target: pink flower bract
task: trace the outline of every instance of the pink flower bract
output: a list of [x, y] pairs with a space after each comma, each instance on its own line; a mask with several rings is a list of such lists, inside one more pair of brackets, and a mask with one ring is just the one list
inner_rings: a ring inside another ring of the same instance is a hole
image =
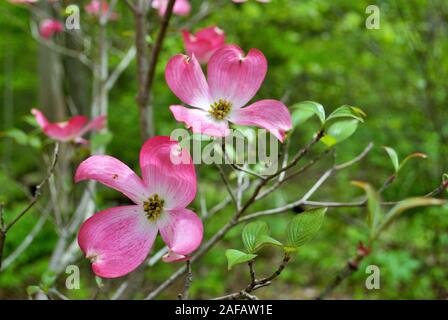
[[81, 137], [90, 130], [100, 130], [104, 128], [106, 117], [104, 116], [100, 116], [89, 122], [86, 116], [75, 116], [65, 122], [57, 123], [50, 123], [42, 112], [37, 109], [32, 109], [31, 112], [35, 117], [38, 124], [47, 136], [53, 139], [64, 142], [71, 141], [82, 144], [88, 144], [88, 141]]
[[[231, 0], [235, 3], [243, 3], [247, 1], [248, 0]], [[267, 3], [271, 1], [269, 0], [255, 0], [258, 2], [263, 3]]]
[[260, 100], [248, 106], [244, 107], [254, 96], [259, 89], [265, 77], [267, 70], [267, 61], [262, 52], [256, 49], [251, 49], [247, 55], [236, 45], [225, 45], [216, 51], [209, 60], [207, 74], [207, 80], [195, 56], [190, 57], [180, 54], [173, 57], [169, 60], [165, 72], [165, 76], [169, 87], [180, 100], [194, 108], [187, 108], [180, 105], [172, 105], [170, 109], [177, 121], [183, 122], [194, 132], [219, 137], [229, 135], [229, 121], [241, 125], [258, 126], [269, 131], [283, 142], [286, 131], [290, 130], [292, 126], [289, 110], [282, 102], [275, 100]]
[[61, 21], [50, 19], [44, 19], [46, 20], [42, 20], [39, 26], [39, 32], [42, 37], [46, 39], [48, 39], [52, 37], [55, 33], [59, 33], [63, 32], [63, 25]]
[[[174, 5], [173, 12], [175, 15], [182, 16], [188, 16], [191, 10], [191, 5], [188, 0], [176, 0], [175, 4]], [[168, 4], [168, 0], [153, 0], [152, 2], [152, 6], [154, 9], [158, 9], [159, 15], [162, 16], [164, 15]]]
[[200, 63], [207, 63], [210, 58], [215, 51], [224, 45], [225, 41], [225, 32], [217, 27], [213, 26], [199, 30], [196, 34], [192, 34], [186, 30], [182, 30], [184, 46], [187, 54], [192, 57], [193, 53]]
[[203, 226], [198, 216], [185, 207], [194, 200], [197, 188], [195, 169], [191, 158], [187, 151], [182, 149], [176, 141], [171, 141], [169, 137], [159, 136], [147, 140], [140, 152], [140, 164], [142, 179], [138, 176], [126, 165], [117, 159], [109, 156], [93, 156], [80, 163], [75, 175], [75, 181], [95, 180], [122, 193], [135, 203], [134, 205], [115, 207], [97, 213], [84, 222], [78, 234], [78, 242], [81, 249], [92, 262], [92, 269], [98, 276], [108, 278], [120, 277], [134, 270], [145, 260], [159, 231], [170, 252], [162, 259], [166, 262], [182, 261], [188, 259], [188, 255], [198, 248], [202, 240]]
[[[99, 17], [102, 15], [107, 13], [109, 9], [109, 7], [108, 3], [104, 0], [93, 0], [85, 6], [85, 9], [87, 13], [94, 16]], [[118, 19], [118, 14], [115, 12], [111, 12], [109, 18], [110, 20], [114, 20]]]

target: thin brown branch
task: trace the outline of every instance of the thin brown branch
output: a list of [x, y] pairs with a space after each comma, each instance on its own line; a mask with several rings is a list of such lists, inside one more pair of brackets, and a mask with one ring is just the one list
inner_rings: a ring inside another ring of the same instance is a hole
[[59, 153], [59, 144], [57, 141], [54, 148], [52, 162], [45, 177], [36, 187], [32, 198], [29, 203], [9, 224], [5, 224], [4, 219], [4, 208], [3, 204], [0, 204], [0, 269], [1, 271], [3, 253], [7, 232], [28, 212], [37, 202], [41, 195], [41, 190], [53, 175], [57, 161]]
[[146, 82], [146, 87], [151, 90], [154, 78], [156, 68], [159, 56], [170, 20], [174, 9], [175, 0], [169, 0], [166, 9], [165, 13], [162, 20], [160, 29], [154, 45], [153, 45], [149, 61], [149, 67]]
[[319, 130], [308, 145], [307, 145], [298, 152], [287, 166], [283, 167], [275, 173], [267, 178], [268, 180], [272, 179], [277, 176], [283, 172], [288, 170], [294, 166], [308, 153], [312, 146], [313, 146], [324, 136], [324, 132], [323, 130]]
[[250, 293], [256, 290], [263, 287], [270, 285], [274, 279], [278, 277], [282, 272], [290, 260], [290, 255], [285, 252], [283, 259], [281, 263], [277, 269], [269, 276], [260, 280], [255, 280], [255, 274], [253, 268], [253, 261], [249, 261], [249, 266], [251, 278], [251, 283], [243, 290], [224, 296], [213, 299], [216, 300], [235, 300], [240, 299], [257, 300], [258, 298]]
[[238, 208], [238, 203], [229, 181], [221, 165], [217, 164], [216, 163], [216, 167], [217, 167], [222, 180], [223, 181], [226, 188], [236, 208]]
[[187, 270], [187, 274], [185, 279], [183, 293], [179, 295], [180, 300], [188, 300], [189, 291], [192, 281], [193, 277], [192, 274], [191, 261], [187, 260], [186, 265]]
[[26, 208], [19, 213], [6, 227], [5, 229], [5, 233], [9, 231], [37, 202], [41, 195], [41, 190], [52, 176], [54, 172], [57, 161], [59, 154], [59, 144], [57, 141], [54, 148], [52, 162], [44, 179], [36, 186], [33, 197], [31, 201]]

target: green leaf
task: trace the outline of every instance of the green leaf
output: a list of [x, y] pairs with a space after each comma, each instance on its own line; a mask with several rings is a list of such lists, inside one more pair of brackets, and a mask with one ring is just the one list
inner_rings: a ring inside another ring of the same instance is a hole
[[39, 126], [36, 120], [35, 116], [31, 115], [27, 115], [23, 117], [23, 120], [28, 124], [36, 128], [39, 128]]
[[28, 144], [32, 147], [36, 149], [41, 149], [42, 145], [42, 142], [40, 138], [36, 136], [29, 136], [28, 139]]
[[226, 256], [228, 261], [228, 269], [230, 270], [233, 266], [253, 260], [257, 255], [255, 254], [250, 254], [234, 249], [227, 249], [225, 253]]
[[113, 138], [113, 134], [110, 132], [107, 132], [103, 133], [95, 134], [91, 140], [91, 146], [92, 150], [95, 150], [101, 147], [106, 146], [111, 142]]
[[33, 285], [31, 285], [26, 288], [26, 290], [28, 295], [31, 296], [37, 293], [41, 290], [39, 286]]
[[381, 205], [381, 200], [379, 195], [377, 191], [369, 184], [364, 182], [356, 181], [352, 181], [352, 184], [363, 189], [367, 195], [368, 223], [372, 237], [375, 234], [377, 227], [381, 220], [384, 215]]
[[55, 272], [51, 271], [47, 271], [45, 272], [44, 272], [41, 278], [42, 289], [46, 292], [47, 291], [52, 287], [57, 278], [57, 276]]
[[13, 128], [6, 131], [2, 134], [3, 136], [11, 138], [17, 143], [21, 145], [28, 145], [28, 137], [26, 133], [21, 130], [14, 128]]
[[398, 156], [396, 152], [393, 148], [385, 146], [383, 146], [383, 147], [389, 156], [391, 160], [394, 167], [395, 172], [397, 173], [399, 171], [400, 163], [399, 165], [399, 160]]
[[300, 214], [293, 218], [289, 224], [287, 230], [287, 247], [285, 248], [291, 247], [296, 248], [301, 246], [315, 237], [322, 224], [327, 208], [316, 208], [318, 209], [313, 209]]
[[357, 120], [361, 122], [364, 122], [364, 117], [367, 115], [359, 108], [346, 105], [344, 105], [338, 108], [330, 114], [326, 121], [327, 122], [333, 119], [340, 118], [351, 118]]
[[407, 210], [418, 207], [443, 205], [446, 204], [446, 201], [441, 199], [422, 197], [413, 197], [415, 198], [410, 198], [403, 200], [399, 202], [392, 208], [387, 213], [381, 223], [375, 236], [378, 236], [384, 229], [388, 227], [390, 223], [402, 213]]
[[399, 166], [398, 170], [396, 171], [400, 171], [409, 160], [413, 158], [419, 158], [426, 159], [427, 157], [427, 155], [423, 153], [416, 152], [409, 155], [403, 160]]
[[282, 247], [283, 245], [282, 243], [268, 235], [261, 235], [257, 240], [256, 246], [256, 250], [258, 250], [265, 246], [271, 245], [272, 246], [277, 246]]
[[324, 107], [320, 104], [316, 102], [310, 101], [305, 101], [298, 103], [294, 104], [291, 108], [294, 110], [292, 114], [293, 124], [294, 125], [300, 124], [308, 120], [312, 115], [316, 115], [319, 119], [323, 125], [325, 121], [325, 112]]
[[242, 238], [244, 246], [249, 253], [254, 253], [256, 250], [258, 238], [263, 235], [269, 235], [269, 228], [266, 222], [262, 221], [255, 221], [257, 222], [252, 222], [247, 224], [244, 228], [242, 234]]
[[243, 243], [246, 249], [250, 253], [255, 253], [264, 246], [270, 245], [277, 246], [282, 246], [282, 243], [271, 237], [270, 237], [269, 233], [270, 233], [268, 225], [263, 221], [252, 222], [247, 224], [244, 228], [242, 234]]
[[356, 120], [340, 120], [342, 121], [335, 122], [329, 125], [324, 136], [323, 136], [321, 140], [326, 146], [330, 147], [334, 145], [343, 141], [351, 136], [356, 130], [359, 122]]

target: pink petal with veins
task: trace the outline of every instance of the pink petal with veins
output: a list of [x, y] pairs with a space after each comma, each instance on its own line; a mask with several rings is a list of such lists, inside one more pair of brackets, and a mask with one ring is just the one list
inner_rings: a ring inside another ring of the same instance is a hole
[[203, 227], [202, 222], [199, 218], [193, 211], [186, 209], [181, 209], [175, 210], [168, 211], [166, 216], [158, 221], [157, 222], [161, 235], [167, 245], [172, 252], [177, 255], [182, 255], [184, 256], [190, 254], [198, 248], [203, 238]]
[[226, 99], [232, 103], [232, 108], [236, 109], [242, 107], [253, 98], [259, 89], [265, 77], [267, 70], [267, 61], [262, 52], [257, 49], [251, 49], [247, 55], [245, 56], [243, 51], [236, 45], [227, 45], [217, 50], [210, 59], [207, 67], [208, 71], [207, 76], [211, 95], [215, 101], [222, 99]]
[[90, 157], [82, 162], [78, 167], [75, 174], [75, 182], [86, 180], [95, 180], [124, 194], [136, 204], [141, 204], [147, 197], [146, 188], [141, 179], [129, 167], [119, 160], [113, 157], [105, 155], [96, 155]]
[[191, 58], [182, 54], [178, 54], [171, 58], [168, 63], [165, 70], [165, 76], [167, 83], [170, 88], [179, 99], [188, 104], [195, 107], [207, 110], [213, 102], [210, 93], [208, 85], [204, 74], [199, 63], [194, 55]]
[[84, 222], [78, 234], [78, 243], [85, 256], [92, 261], [92, 268], [95, 274], [101, 277], [108, 278], [113, 278], [125, 275], [137, 268], [146, 258], [157, 234], [157, 227], [147, 219], [141, 207], [135, 206], [127, 206], [111, 208], [97, 213]]
[[291, 115], [288, 109], [282, 102], [275, 100], [260, 100], [246, 107], [236, 110], [231, 115], [229, 120], [236, 124], [243, 125], [255, 126], [263, 128], [269, 131], [274, 135], [282, 142], [284, 141], [285, 133], [291, 129], [292, 127]]
[[140, 165], [142, 172], [143, 180], [146, 185], [146, 189], [149, 195], [156, 193], [166, 201], [165, 208], [169, 209], [174, 208], [183, 208], [193, 201], [195, 197], [197, 188], [197, 184], [195, 168], [191, 157], [186, 149], [182, 149], [177, 141], [173, 141], [167, 136], [157, 136], [146, 141], [140, 152]]

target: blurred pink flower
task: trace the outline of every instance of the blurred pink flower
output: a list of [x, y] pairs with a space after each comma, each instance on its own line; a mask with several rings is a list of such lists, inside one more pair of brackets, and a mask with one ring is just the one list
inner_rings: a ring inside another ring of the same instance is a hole
[[[86, 5], [85, 6], [85, 11], [89, 14], [98, 17], [103, 14], [108, 13], [106, 12], [110, 9], [108, 3], [104, 0], [92, 0], [91, 2]], [[110, 20], [114, 20], [118, 19], [118, 14], [115, 12], [111, 12], [109, 18]]]
[[42, 37], [46, 39], [48, 39], [52, 37], [55, 33], [59, 33], [63, 32], [64, 27], [62, 23], [60, 21], [52, 19], [45, 19], [40, 22], [39, 28], [39, 32]]
[[207, 63], [210, 58], [215, 51], [225, 44], [225, 35], [224, 31], [215, 26], [211, 26], [200, 30], [193, 35], [186, 30], [182, 30], [184, 45], [186, 51], [189, 56], [193, 56], [193, 53], [200, 63]]
[[200, 133], [218, 137], [227, 136], [229, 132], [229, 121], [240, 125], [253, 125], [266, 129], [283, 142], [286, 131], [290, 130], [292, 126], [289, 110], [282, 102], [275, 100], [260, 100], [248, 106], [244, 107], [254, 96], [259, 89], [265, 77], [267, 70], [267, 61], [262, 52], [256, 49], [251, 49], [247, 55], [236, 45], [225, 45], [216, 51], [209, 60], [208, 66], [207, 81], [195, 55], [191, 57], [179, 54], [171, 58], [166, 67], [165, 76], [169, 87], [180, 100], [194, 108], [187, 108], [180, 105], [172, 105], [170, 109], [177, 121], [184, 122], [195, 133]]
[[115, 207], [97, 213], [84, 222], [79, 232], [78, 239], [79, 246], [88, 259], [92, 260], [92, 268], [95, 274], [101, 277], [110, 278], [120, 277], [136, 269], [146, 258], [159, 232], [170, 250], [162, 259], [167, 262], [188, 260], [188, 255], [198, 248], [203, 238], [203, 225], [198, 216], [186, 207], [195, 198], [197, 187], [195, 170], [190, 154], [175, 141], [171, 141], [169, 137], [159, 136], [147, 140], [140, 152], [140, 166], [143, 178], [138, 177], [126, 164], [111, 156], [92, 156], [81, 163], [75, 174], [75, 181], [95, 180], [122, 193], [135, 203], [134, 205]]
[[89, 122], [86, 116], [75, 116], [65, 122], [59, 123], [50, 123], [42, 112], [37, 109], [32, 109], [31, 113], [35, 116], [37, 122], [47, 136], [53, 139], [64, 142], [72, 141], [81, 144], [88, 144], [88, 141], [81, 137], [90, 130], [99, 130], [104, 128], [106, 117], [104, 116], [100, 116]]
[[[176, 0], [173, 10], [173, 14], [181, 16], [188, 16], [191, 10], [191, 5], [188, 0]], [[160, 16], [164, 16], [169, 0], [153, 0], [152, 5], [153, 9], [158, 9], [159, 13]]]
[[[231, 0], [235, 3], [243, 3], [247, 1], [248, 0]], [[261, 3], [266, 3], [270, 2], [270, 0], [255, 0]]]

